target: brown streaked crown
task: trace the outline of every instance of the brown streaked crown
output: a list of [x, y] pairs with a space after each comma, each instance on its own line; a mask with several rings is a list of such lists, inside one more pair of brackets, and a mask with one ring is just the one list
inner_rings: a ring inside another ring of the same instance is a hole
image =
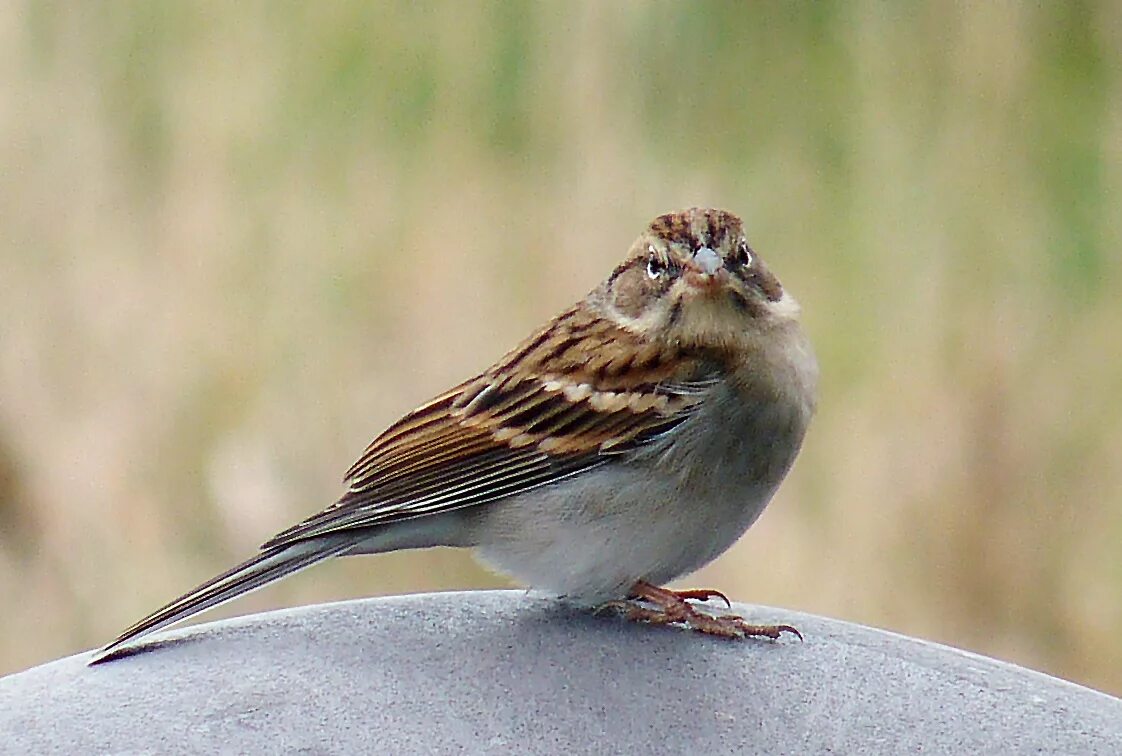
[[638, 238], [627, 257], [593, 297], [605, 314], [627, 330], [639, 331], [653, 338], [668, 337], [690, 341], [712, 339], [725, 343], [738, 331], [779, 318], [786, 318], [796, 311], [791, 300], [785, 297], [783, 287], [748, 244], [739, 217], [720, 209], [693, 208], [658, 216]]

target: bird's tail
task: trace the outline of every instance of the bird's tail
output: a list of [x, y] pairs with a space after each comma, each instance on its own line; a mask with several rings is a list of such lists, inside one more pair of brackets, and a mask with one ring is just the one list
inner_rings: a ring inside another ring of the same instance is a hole
[[131, 626], [118, 637], [95, 653], [89, 662], [91, 666], [117, 657], [126, 643], [230, 600], [319, 562], [347, 551], [364, 539], [365, 535], [352, 533], [325, 536], [269, 548], [240, 564], [202, 584]]

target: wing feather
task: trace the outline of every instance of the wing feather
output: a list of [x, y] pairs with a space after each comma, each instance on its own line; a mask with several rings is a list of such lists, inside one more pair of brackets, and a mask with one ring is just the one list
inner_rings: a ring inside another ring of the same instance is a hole
[[721, 374], [721, 362], [710, 355], [690, 354], [673, 345], [654, 348], [622, 329], [574, 308], [483, 374], [439, 396], [398, 421], [372, 442], [347, 473], [348, 490], [334, 505], [274, 537], [262, 547], [268, 549], [323, 535], [375, 526], [481, 504], [546, 485], [595, 467], [668, 433], [690, 415]]

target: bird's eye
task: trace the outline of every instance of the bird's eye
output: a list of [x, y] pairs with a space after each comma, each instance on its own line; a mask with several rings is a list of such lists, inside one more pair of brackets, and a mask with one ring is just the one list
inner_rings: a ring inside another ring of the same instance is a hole
[[646, 270], [649, 278], [656, 280], [663, 276], [666, 271], [666, 266], [657, 256], [653, 255], [648, 258]]
[[752, 263], [753, 258], [752, 253], [746, 242], [742, 240], [738, 245], [736, 259], [737, 263], [744, 267], [749, 267]]

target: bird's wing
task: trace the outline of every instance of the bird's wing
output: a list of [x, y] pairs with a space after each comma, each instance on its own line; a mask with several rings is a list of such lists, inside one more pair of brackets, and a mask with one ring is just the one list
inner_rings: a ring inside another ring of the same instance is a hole
[[625, 331], [574, 310], [535, 335], [484, 374], [445, 393], [404, 417], [376, 439], [347, 474], [348, 490], [336, 504], [274, 537], [252, 558], [197, 587], [132, 626], [92, 658], [91, 665], [116, 657], [127, 642], [175, 623], [325, 559], [348, 552], [370, 536], [368, 528], [484, 503], [545, 485], [605, 463], [615, 455], [624, 454], [671, 430], [692, 414], [720, 373], [719, 362], [669, 346], [646, 345]]
[[605, 463], [610, 457], [632, 450], [677, 426], [690, 414], [716, 380], [717, 368], [712, 360], [684, 353], [676, 346], [644, 344], [627, 331], [574, 309], [535, 335], [484, 374], [453, 389], [405, 416], [373, 441], [346, 475], [347, 491], [334, 505], [271, 538], [262, 548], [268, 549], [323, 535], [364, 528], [486, 503], [557, 481]]

